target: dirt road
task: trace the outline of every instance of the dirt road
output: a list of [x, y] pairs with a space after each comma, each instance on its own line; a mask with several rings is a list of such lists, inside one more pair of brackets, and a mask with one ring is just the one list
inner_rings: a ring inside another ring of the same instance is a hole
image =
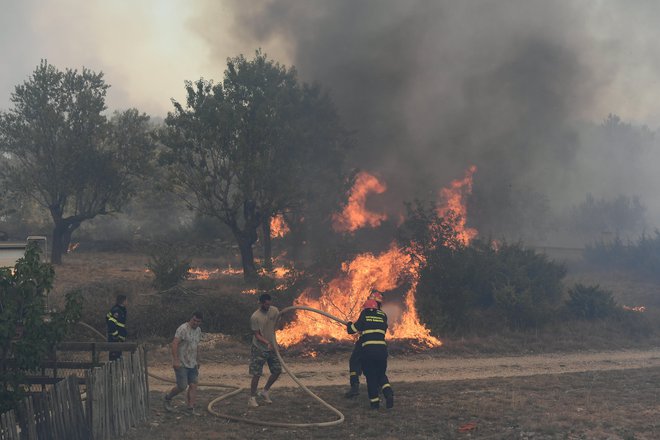
[[[401, 356], [391, 356], [388, 363], [388, 375], [393, 382], [419, 382], [467, 380], [503, 377], [526, 376], [594, 371], [621, 370], [654, 367], [660, 367], [660, 347], [649, 350], [635, 350], [575, 353], [557, 353], [536, 355], [462, 358], [444, 358], [421, 354]], [[308, 386], [332, 385], [342, 385], [347, 383], [347, 355], [326, 360], [285, 360], [290, 369]], [[202, 366], [200, 373], [202, 382], [234, 384], [245, 387], [249, 386], [249, 378], [247, 372], [247, 365], [234, 365], [222, 363], [209, 363]], [[166, 362], [150, 362], [150, 372], [164, 377], [174, 377], [171, 368]], [[297, 386], [290, 377], [286, 376], [279, 381], [278, 386]], [[168, 385], [153, 379], [150, 385], [153, 390], [166, 389]]]

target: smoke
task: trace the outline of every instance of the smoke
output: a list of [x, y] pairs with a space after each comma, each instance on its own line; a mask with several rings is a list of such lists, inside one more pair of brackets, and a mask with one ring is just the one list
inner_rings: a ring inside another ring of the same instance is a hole
[[[452, 179], [461, 177], [468, 166], [476, 164], [475, 187], [494, 199], [500, 194], [512, 195], [506, 188], [530, 188], [531, 193], [545, 194], [552, 208], [563, 207], [580, 200], [608, 176], [584, 165], [599, 156], [598, 147], [584, 148], [585, 127], [623, 109], [634, 116], [636, 109], [621, 96], [621, 85], [643, 74], [620, 61], [644, 58], [644, 53], [632, 48], [607, 29], [622, 31], [626, 24], [641, 23], [640, 28], [628, 31], [649, 49], [656, 47], [648, 32], [653, 22], [637, 10], [629, 12], [622, 3], [608, 6], [594, 2], [497, 1], [492, 2], [345, 0], [323, 1], [263, 0], [250, 2], [230, 1], [234, 20], [232, 30], [243, 42], [251, 42], [272, 56], [295, 64], [304, 80], [317, 81], [329, 88], [347, 126], [356, 132], [359, 148], [353, 159], [358, 166], [383, 176], [396, 201], [430, 195]], [[196, 28], [212, 45], [220, 35], [210, 19], [218, 14], [216, 2], [207, 2]], [[652, 181], [619, 187], [619, 193], [640, 194], [652, 186]], [[650, 3], [638, 1], [635, 5], [651, 12], [659, 9]]]
[[593, 124], [600, 124], [611, 112], [634, 124], [647, 123], [655, 130], [660, 119], [660, 56], [659, 3], [648, 0], [592, 2], [520, 0], [478, 1], [407, 0], [251, 0], [160, 0], [97, 2], [79, 0], [2, 2], [0, 37], [5, 69], [0, 71], [0, 108], [7, 107], [9, 93], [44, 57], [61, 69], [87, 67], [104, 72], [111, 87], [108, 96], [109, 109], [134, 107], [158, 117], [171, 109], [170, 96], [181, 100], [184, 80], [221, 79], [227, 57], [243, 53], [248, 57], [259, 46], [273, 59], [296, 67], [304, 80], [319, 82], [331, 92], [347, 127], [354, 130], [358, 146], [351, 163], [379, 176], [388, 184], [388, 200], [394, 210], [401, 210], [401, 201], [419, 197], [434, 199], [442, 186], [461, 176], [470, 165], [476, 165], [475, 188], [495, 205], [504, 202], [502, 194], [515, 197], [507, 188], [529, 188], [528, 194], [544, 194], [554, 210], [580, 202], [588, 192], [595, 196], [638, 195], [660, 217], [659, 180], [652, 166], [659, 159], [657, 142], [652, 135], [639, 151], [629, 151], [627, 141], [597, 133]]

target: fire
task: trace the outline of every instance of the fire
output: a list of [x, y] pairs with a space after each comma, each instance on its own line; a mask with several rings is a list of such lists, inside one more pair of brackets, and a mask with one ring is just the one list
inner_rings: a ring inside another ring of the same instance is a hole
[[[430, 348], [442, 345], [441, 341], [430, 334], [430, 330], [421, 323], [415, 305], [415, 296], [423, 257], [415, 249], [415, 244], [411, 243], [408, 247], [390, 246], [389, 250], [377, 255], [370, 253], [359, 254], [351, 261], [342, 263], [340, 275], [318, 289], [307, 289], [294, 301], [294, 305], [316, 308], [348, 321], [357, 319], [362, 304], [373, 290], [383, 292], [384, 296], [383, 308], [388, 315], [390, 325], [388, 339], [414, 340], [417, 345]], [[372, 193], [380, 194], [386, 191], [386, 185], [370, 174], [363, 172], [358, 175], [347, 205], [342, 213], [333, 216], [333, 227], [336, 231], [351, 232], [365, 226], [376, 227], [388, 217], [384, 214], [372, 213], [365, 208], [367, 196]], [[470, 166], [463, 178], [452, 181], [449, 187], [441, 189], [436, 213], [440, 217], [448, 219], [452, 224], [459, 240], [466, 246], [479, 232], [466, 226], [466, 197], [471, 193], [475, 166]], [[341, 325], [312, 313], [298, 312], [296, 318], [278, 333], [277, 340], [282, 346], [287, 347], [301, 342], [308, 336], [318, 337], [321, 343], [352, 339]]]
[[70, 243], [67, 249], [67, 254], [73, 252], [79, 247], [80, 243]]
[[233, 268], [230, 264], [227, 268], [223, 269], [221, 269], [219, 273], [223, 275], [234, 276], [242, 276], [243, 274], [243, 270], [239, 268]]
[[342, 213], [333, 215], [333, 229], [337, 232], [352, 232], [365, 226], [376, 227], [388, 218], [386, 214], [372, 212], [366, 209], [366, 199], [371, 193], [380, 194], [385, 192], [387, 188], [385, 184], [381, 182], [374, 176], [366, 172], [360, 172], [357, 176], [346, 206]]
[[439, 195], [441, 201], [436, 211], [438, 216], [443, 217], [451, 217], [455, 221], [454, 228], [457, 234], [457, 238], [466, 246], [474, 238], [478, 235], [478, 231], [472, 228], [466, 227], [467, 212], [465, 199], [472, 191], [473, 176], [477, 168], [473, 165], [468, 168], [463, 179], [459, 179], [453, 180], [448, 188], [442, 188]]
[[[342, 264], [342, 274], [321, 288], [320, 296], [316, 297], [311, 289], [307, 289], [294, 301], [294, 305], [302, 305], [322, 310], [346, 320], [357, 320], [362, 304], [373, 290], [384, 292], [384, 309], [393, 308], [397, 298], [392, 297], [388, 298], [388, 292], [409, 286], [402, 303], [400, 316], [392, 319], [394, 314], [390, 313], [390, 322], [389, 339], [412, 339], [427, 347], [435, 347], [441, 345], [441, 341], [430, 335], [430, 331], [420, 323], [415, 308], [415, 290], [417, 282], [419, 265], [413, 261], [408, 251], [392, 245], [389, 250], [379, 255], [368, 253], [361, 254], [351, 261]], [[335, 340], [350, 340], [354, 337], [347, 334], [345, 328], [327, 319], [308, 312], [299, 312], [297, 319], [278, 333], [277, 340], [283, 346], [290, 346], [300, 342], [307, 336], [321, 337], [321, 342], [329, 342]]]
[[271, 218], [270, 227], [270, 231], [271, 238], [279, 238], [283, 237], [291, 231], [285, 220], [282, 214], [279, 214]]
[[208, 280], [211, 276], [219, 273], [221, 269], [207, 270], [199, 268], [191, 268], [188, 273], [189, 273], [189, 279], [194, 280]]

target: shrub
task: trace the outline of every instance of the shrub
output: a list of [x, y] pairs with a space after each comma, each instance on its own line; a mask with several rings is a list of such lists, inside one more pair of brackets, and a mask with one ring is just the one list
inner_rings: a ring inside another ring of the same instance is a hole
[[[566, 272], [564, 266], [548, 260], [546, 256], [524, 248], [519, 244], [502, 244], [496, 249], [488, 243], [477, 240], [466, 247], [449, 248], [444, 246], [437, 246], [424, 257], [426, 261], [421, 270], [418, 286], [418, 306], [421, 318], [436, 332], [476, 330], [495, 327], [524, 328], [543, 324], [552, 316], [560, 304], [562, 292], [562, 280]], [[484, 320], [485, 315], [490, 317], [488, 321]]]
[[154, 274], [153, 287], [161, 291], [170, 289], [189, 277], [189, 272], [191, 268], [191, 261], [185, 258], [181, 258], [174, 246], [168, 245], [159, 245], [151, 254], [151, 259], [146, 268]]
[[646, 208], [637, 197], [631, 197], [620, 195], [613, 199], [596, 199], [589, 193], [583, 202], [572, 209], [572, 217], [573, 229], [585, 235], [590, 236], [598, 235], [604, 232], [625, 233], [637, 233], [644, 229]]
[[0, 413], [12, 409], [23, 394], [24, 390], [22, 386], [26, 373], [37, 370], [40, 363], [80, 317], [81, 301], [79, 293], [73, 292], [67, 295], [64, 309], [60, 312], [46, 315], [44, 292], [51, 289], [55, 271], [51, 265], [40, 261], [38, 246], [32, 245], [27, 249], [24, 257], [18, 260], [13, 271], [7, 268], [0, 268], [0, 363], [3, 367], [0, 371]]
[[608, 242], [602, 241], [586, 246], [584, 253], [585, 259], [591, 263], [609, 268], [613, 268], [630, 270], [643, 276], [653, 279], [660, 279], [660, 231], [656, 230], [653, 237], [644, 234], [636, 241], [625, 243], [618, 236], [613, 240]]
[[566, 306], [569, 315], [581, 319], [593, 320], [613, 316], [617, 313], [618, 309], [617, 305], [613, 298], [612, 293], [606, 290], [602, 289], [597, 285], [586, 286], [578, 282], [573, 288], [569, 289], [569, 297]]

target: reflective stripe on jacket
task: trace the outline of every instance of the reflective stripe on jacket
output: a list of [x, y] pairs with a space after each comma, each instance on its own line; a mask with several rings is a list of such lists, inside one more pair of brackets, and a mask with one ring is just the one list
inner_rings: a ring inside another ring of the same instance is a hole
[[358, 343], [363, 347], [372, 346], [386, 346], [385, 335], [388, 327], [387, 316], [384, 312], [378, 309], [364, 309], [355, 323], [348, 323], [347, 330], [349, 334], [361, 333]]
[[106, 316], [108, 342], [123, 342], [126, 340], [127, 332], [126, 327], [127, 311], [124, 306], [116, 305], [111, 309]]

